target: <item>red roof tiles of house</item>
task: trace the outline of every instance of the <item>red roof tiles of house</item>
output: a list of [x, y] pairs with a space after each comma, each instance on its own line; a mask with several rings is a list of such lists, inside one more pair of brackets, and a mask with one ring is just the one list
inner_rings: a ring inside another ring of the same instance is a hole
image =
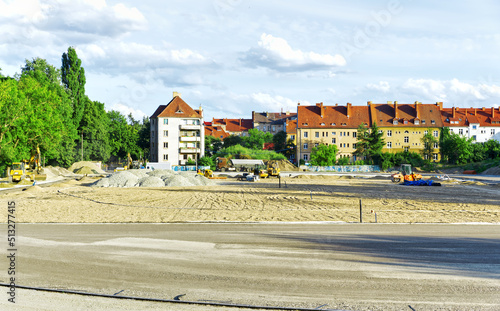
[[442, 117], [444, 126], [448, 127], [451, 126], [468, 126], [471, 124], [478, 124], [483, 127], [500, 126], [500, 109], [492, 107], [493, 108], [464, 108], [455, 107], [451, 108], [446, 108], [442, 109]]
[[209, 125], [205, 125], [205, 136], [212, 136], [221, 139], [223, 139], [229, 136], [229, 135], [222, 127], [218, 126]]
[[228, 119], [225, 118], [221, 119], [213, 119], [212, 122], [213, 125], [219, 125], [223, 127], [228, 132], [242, 132], [247, 131], [252, 128], [253, 128], [253, 123], [251, 119]]
[[423, 104], [419, 102], [415, 102], [414, 104], [400, 104], [397, 102], [389, 102], [385, 104], [375, 104], [368, 102], [370, 109], [371, 123], [376, 122], [377, 126], [382, 127], [399, 127], [403, 126], [420, 127], [442, 127], [443, 125], [441, 113], [442, 102], [434, 104]]
[[297, 128], [319, 128], [323, 127], [328, 128], [357, 128], [361, 123], [370, 124], [369, 108], [366, 106], [353, 106], [349, 103], [345, 106], [326, 106], [321, 103], [319, 103], [313, 106], [304, 106], [298, 105], [298, 113]]
[[277, 113], [261, 112], [257, 112], [253, 111], [252, 114], [252, 121], [255, 123], [269, 123], [275, 121], [281, 120], [283, 119], [295, 117], [298, 113], [284, 112]]
[[180, 118], [201, 118], [203, 113], [199, 110], [194, 110], [185, 102], [179, 96], [175, 96], [167, 105], [160, 105], [155, 112], [150, 118], [159, 118], [157, 117], [166, 118], [173, 118], [171, 117]]
[[297, 130], [297, 120], [291, 120], [286, 122], [286, 133], [289, 134], [295, 134]]

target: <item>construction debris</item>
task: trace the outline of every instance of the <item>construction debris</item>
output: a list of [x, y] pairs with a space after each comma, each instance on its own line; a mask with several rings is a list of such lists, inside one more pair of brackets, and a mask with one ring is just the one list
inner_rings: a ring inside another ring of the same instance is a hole
[[107, 178], [103, 178], [93, 184], [94, 187], [182, 187], [199, 186], [216, 185], [217, 183], [205, 177], [193, 172], [176, 172], [169, 170], [155, 170], [151, 171], [147, 170], [137, 170], [133, 169], [131, 170], [115, 172]]

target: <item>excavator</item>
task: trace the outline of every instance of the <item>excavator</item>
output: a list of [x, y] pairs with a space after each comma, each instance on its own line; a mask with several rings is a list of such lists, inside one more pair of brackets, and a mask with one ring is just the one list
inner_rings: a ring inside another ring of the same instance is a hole
[[422, 175], [414, 173], [410, 164], [403, 164], [402, 163], [400, 172], [391, 175], [393, 183], [394, 182], [414, 181], [418, 181], [422, 179]]
[[267, 172], [269, 176], [279, 177], [280, 173], [280, 169], [279, 166], [278, 161], [274, 160], [271, 160], [267, 162]]
[[14, 182], [19, 182], [22, 180], [27, 179], [33, 182], [38, 181], [42, 181], [47, 179], [47, 175], [43, 173], [43, 168], [41, 164], [41, 153], [39, 147], [37, 147], [35, 152], [34, 150], [31, 155], [30, 160], [24, 160], [20, 162], [13, 162], [11, 167], [7, 169], [7, 174], [9, 178]]

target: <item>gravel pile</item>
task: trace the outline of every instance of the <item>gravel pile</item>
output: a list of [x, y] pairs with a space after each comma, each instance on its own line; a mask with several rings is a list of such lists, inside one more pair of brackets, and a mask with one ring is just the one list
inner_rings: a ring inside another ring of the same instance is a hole
[[152, 171], [148, 170], [128, 170], [114, 173], [106, 178], [102, 178], [91, 186], [100, 187], [178, 187], [204, 186], [217, 184], [214, 181], [193, 172], [176, 172], [169, 170], [156, 170]]

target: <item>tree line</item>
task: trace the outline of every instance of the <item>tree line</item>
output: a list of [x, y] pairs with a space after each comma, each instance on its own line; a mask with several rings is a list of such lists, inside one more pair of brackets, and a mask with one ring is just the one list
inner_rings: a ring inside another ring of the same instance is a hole
[[103, 103], [91, 100], [85, 93], [86, 76], [82, 63], [73, 47], [69, 47], [67, 52], [63, 53], [61, 67], [57, 68], [41, 58], [26, 60], [21, 72], [12, 77], [3, 76], [0, 68], [0, 172], [5, 172], [6, 167], [12, 163], [28, 159], [38, 147], [46, 164], [67, 167], [76, 161], [85, 160], [107, 161], [125, 157], [129, 152], [134, 159], [147, 158], [149, 151], [149, 119], [135, 120], [131, 115], [125, 116], [117, 111], [106, 111]]

